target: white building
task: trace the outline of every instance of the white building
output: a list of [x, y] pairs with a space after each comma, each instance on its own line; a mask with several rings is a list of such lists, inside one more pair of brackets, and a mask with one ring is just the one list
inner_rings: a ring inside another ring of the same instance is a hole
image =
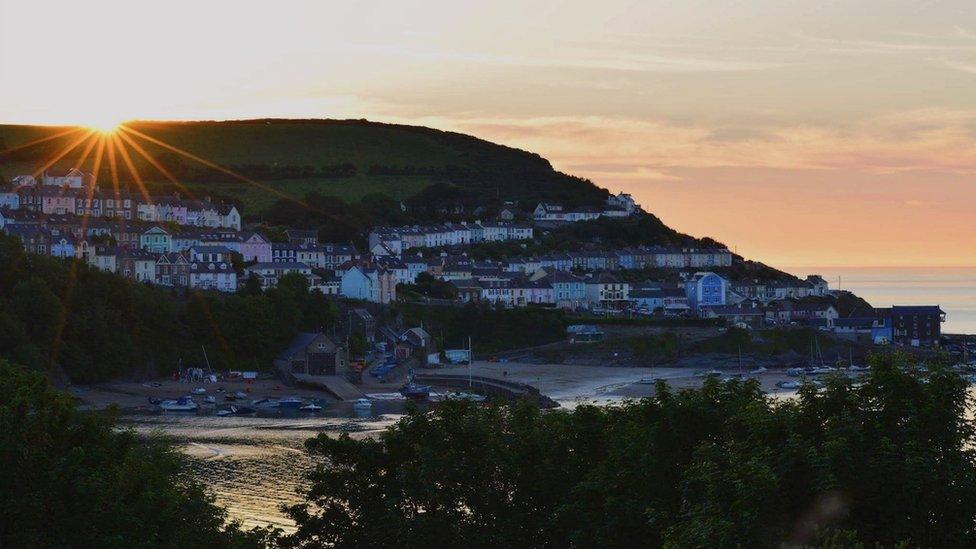
[[189, 287], [194, 289], [213, 290], [224, 292], [237, 292], [237, 276], [229, 262], [197, 261], [191, 261], [189, 265]]

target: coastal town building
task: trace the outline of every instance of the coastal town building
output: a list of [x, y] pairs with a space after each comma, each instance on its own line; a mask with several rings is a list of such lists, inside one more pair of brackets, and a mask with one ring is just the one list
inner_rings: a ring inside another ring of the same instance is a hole
[[348, 362], [346, 350], [340, 347], [326, 335], [320, 332], [299, 333], [292, 340], [288, 347], [274, 359], [274, 365], [278, 369], [291, 374], [297, 374], [321, 376], [344, 375], [348, 368]]
[[728, 283], [723, 277], [711, 272], [696, 272], [690, 279], [685, 282], [685, 288], [688, 304], [696, 313], [700, 313], [703, 308], [710, 307], [724, 306], [727, 301]]
[[921, 346], [926, 347], [937, 345], [941, 336], [941, 325], [946, 319], [946, 313], [938, 306], [893, 306], [886, 312], [891, 321], [892, 340], [895, 344], [904, 346], [917, 347]]

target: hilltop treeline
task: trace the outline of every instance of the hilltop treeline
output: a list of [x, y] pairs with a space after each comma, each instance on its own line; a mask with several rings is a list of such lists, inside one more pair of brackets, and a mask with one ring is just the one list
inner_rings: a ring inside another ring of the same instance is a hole
[[268, 368], [274, 355], [286, 346], [298, 330], [316, 329], [331, 325], [336, 315], [334, 304], [318, 292], [309, 292], [303, 276], [285, 277], [279, 287], [263, 293], [252, 284], [236, 295], [225, 295], [212, 292], [193, 292], [180, 296], [167, 289], [137, 283], [90, 267], [80, 262], [24, 253], [17, 238], [0, 234], [0, 357], [43, 371], [62, 369], [73, 382], [94, 382], [128, 375], [148, 376], [169, 374], [179, 366], [204, 365], [203, 347], [214, 368]]
[[973, 426], [965, 417], [969, 404], [966, 382], [948, 369], [935, 369], [925, 384], [896, 358], [877, 358], [865, 383], [855, 387], [848, 378], [832, 379], [822, 392], [808, 385], [795, 400], [765, 397], [756, 381], [706, 381], [703, 389], [674, 392], [661, 382], [654, 397], [616, 407], [580, 406], [571, 411], [542, 412], [530, 406], [478, 406], [463, 402], [446, 402], [429, 413], [413, 412], [377, 439], [319, 436], [306, 444], [321, 463], [309, 476], [308, 501], [290, 509], [299, 529], [283, 542], [294, 547], [330, 546], [343, 547], [384, 546], [391, 540], [404, 547], [775, 547], [786, 546], [863, 547], [968, 547], [976, 533], [976, 462]]

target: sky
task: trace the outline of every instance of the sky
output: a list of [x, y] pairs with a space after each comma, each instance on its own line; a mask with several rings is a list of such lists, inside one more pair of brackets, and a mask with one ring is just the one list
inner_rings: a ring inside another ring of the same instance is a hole
[[224, 119], [262, 117], [369, 118], [459, 131], [542, 154], [562, 171], [585, 177], [610, 190], [631, 192], [644, 207], [678, 230], [719, 239], [743, 255], [779, 266], [976, 265], [976, 3], [971, 0], [647, 0], [463, 2], [440, 0], [386, 2], [175, 0], [165, 2], [0, 0], [0, 122], [103, 125], [127, 119]]

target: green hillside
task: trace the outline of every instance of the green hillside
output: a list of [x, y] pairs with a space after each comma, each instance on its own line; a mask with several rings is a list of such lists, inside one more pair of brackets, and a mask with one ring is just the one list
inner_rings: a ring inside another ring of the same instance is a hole
[[[125, 126], [220, 165], [294, 198], [303, 198], [309, 191], [354, 202], [371, 193], [382, 193], [400, 201], [437, 182], [453, 185], [474, 197], [531, 202], [545, 199], [577, 204], [594, 204], [606, 197], [606, 192], [587, 181], [556, 172], [548, 161], [538, 155], [461, 134], [422, 127], [376, 123], [360, 120], [274, 120], [211, 122], [131, 122]], [[128, 134], [194, 193], [232, 197], [253, 214], [266, 211], [280, 196], [265, 189], [241, 181], [175, 153], [134, 134]], [[75, 133], [29, 147], [18, 148], [30, 141], [57, 134], [70, 128], [2, 125], [0, 133], [0, 159], [0, 175], [6, 177], [33, 172], [79, 136]], [[129, 145], [126, 146], [141, 177], [160, 192], [174, 188], [163, 175]], [[78, 165], [85, 147], [81, 145], [54, 166], [62, 169]], [[123, 185], [132, 185], [133, 178], [119, 157], [119, 172]], [[111, 181], [108, 162], [103, 162], [99, 180], [103, 186]], [[91, 171], [94, 153], [82, 165]]]

